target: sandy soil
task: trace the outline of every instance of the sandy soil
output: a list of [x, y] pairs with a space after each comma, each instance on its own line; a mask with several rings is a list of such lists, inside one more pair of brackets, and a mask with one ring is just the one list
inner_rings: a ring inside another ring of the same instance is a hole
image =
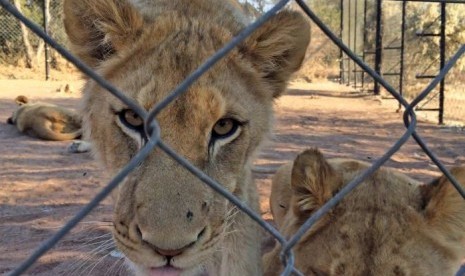
[[[74, 108], [78, 103], [80, 82], [72, 82], [74, 93], [70, 94], [55, 92], [64, 82], [23, 81], [19, 80], [0, 80], [2, 91], [0, 97], [0, 223], [0, 275], [8, 272], [32, 252], [35, 247], [49, 237], [87, 202], [106, 182], [98, 165], [89, 154], [70, 154], [66, 152], [67, 142], [46, 142], [23, 136], [14, 127], [4, 123], [15, 108], [13, 100], [18, 94], [26, 95], [32, 99], [50, 102]], [[313, 84], [296, 83], [292, 85], [288, 93], [276, 101], [276, 133], [264, 148], [256, 163], [256, 176], [261, 198], [262, 216], [270, 220], [268, 200], [270, 189], [270, 173], [280, 165], [292, 159], [302, 150], [309, 147], [319, 147], [327, 157], [347, 157], [370, 161], [379, 158], [404, 132], [401, 115], [395, 112], [397, 106], [394, 100], [388, 99], [381, 100], [331, 83]], [[123, 262], [113, 249], [109, 228], [111, 220], [110, 200], [106, 200], [31, 269], [27, 275], [126, 275]], [[427, 123], [419, 123], [418, 131], [436, 154], [448, 167], [465, 163], [465, 137], [461, 129], [443, 127]], [[412, 139], [388, 162], [387, 166], [394, 167], [421, 181], [428, 181], [439, 174], [438, 170]]]

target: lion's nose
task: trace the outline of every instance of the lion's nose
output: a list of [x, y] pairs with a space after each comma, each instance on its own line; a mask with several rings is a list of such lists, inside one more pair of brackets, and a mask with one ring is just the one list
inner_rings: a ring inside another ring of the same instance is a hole
[[143, 230], [142, 232], [139, 227], [137, 227], [137, 231], [139, 234], [144, 244], [145, 244], [151, 248], [156, 252], [161, 255], [167, 257], [173, 257], [181, 254], [186, 250], [194, 245], [203, 235], [205, 233], [206, 227], [202, 229], [193, 241], [189, 242], [182, 246], [178, 246], [177, 248], [164, 248], [158, 245], [155, 241], [155, 240], [150, 238], [150, 235], [144, 235], [144, 234]]

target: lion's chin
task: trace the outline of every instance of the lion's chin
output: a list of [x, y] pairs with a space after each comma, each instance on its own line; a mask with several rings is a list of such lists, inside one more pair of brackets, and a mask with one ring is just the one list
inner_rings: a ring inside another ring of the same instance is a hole
[[158, 267], [144, 267], [136, 265], [129, 261], [127, 263], [136, 276], [142, 276], [209, 276], [209, 273], [200, 267], [202, 266], [191, 268], [181, 269], [170, 265], [166, 265]]
[[149, 275], [152, 276], [177, 276], [181, 275], [182, 271], [183, 270], [170, 266], [162, 266], [164, 267], [152, 268], [149, 271]]

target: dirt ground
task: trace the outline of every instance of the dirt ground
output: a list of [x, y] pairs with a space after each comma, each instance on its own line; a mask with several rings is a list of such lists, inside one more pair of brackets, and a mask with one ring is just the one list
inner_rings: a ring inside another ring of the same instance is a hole
[[[0, 169], [0, 267], [0, 274], [7, 273], [30, 254], [35, 247], [50, 236], [92, 198], [106, 182], [98, 165], [89, 154], [70, 154], [66, 152], [67, 142], [46, 142], [22, 135], [12, 126], [5, 123], [15, 107], [13, 99], [18, 95], [25, 95], [34, 100], [40, 100], [75, 108], [78, 104], [80, 82], [72, 81], [72, 94], [55, 91], [66, 83], [54, 81], [49, 82], [39, 81], [0, 80]], [[346, 87], [330, 83], [308, 84], [294, 83], [289, 91], [276, 102], [276, 129], [274, 135], [264, 148], [256, 163], [256, 177], [261, 199], [262, 214], [265, 219], [271, 219], [268, 202], [271, 172], [280, 165], [292, 159], [302, 150], [311, 147], [319, 147], [327, 157], [345, 157], [371, 161], [380, 157], [404, 132], [401, 114], [395, 112], [397, 106], [394, 100], [377, 98], [353, 91]], [[106, 200], [31, 269], [27, 275], [126, 275], [123, 261], [114, 249], [109, 232], [111, 217], [110, 201]], [[421, 121], [417, 130], [425, 139], [428, 145], [448, 167], [465, 163], [465, 135], [460, 128], [443, 127]], [[386, 165], [393, 167], [421, 181], [428, 181], [439, 174], [438, 170], [414, 141], [410, 140]]]

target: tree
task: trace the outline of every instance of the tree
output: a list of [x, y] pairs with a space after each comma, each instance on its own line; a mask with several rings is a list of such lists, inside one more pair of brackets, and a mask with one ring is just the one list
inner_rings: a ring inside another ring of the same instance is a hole
[[276, 2], [276, 0], [240, 0], [241, 4], [246, 7], [249, 5], [252, 5], [260, 15], [267, 11], [270, 6]]
[[[39, 62], [39, 59], [42, 55], [44, 48], [44, 41], [39, 39], [36, 47], [34, 47], [31, 38], [29, 35], [29, 29], [20, 21], [20, 27], [22, 39], [26, 55], [26, 66], [29, 68], [35, 68]], [[30, 18], [35, 19], [36, 22], [43, 18], [43, 15], [41, 15], [42, 9], [37, 9], [31, 13], [34, 14], [25, 14]], [[32, 2], [28, 3], [24, 1], [18, 0], [14, 0], [13, 3], [17, 9], [21, 12], [23, 12], [22, 6], [27, 5], [32, 6]], [[49, 7], [50, 0], [38, 1], [43, 5], [43, 1], [47, 1], [45, 7]], [[44, 13], [49, 13], [48, 9]]]

